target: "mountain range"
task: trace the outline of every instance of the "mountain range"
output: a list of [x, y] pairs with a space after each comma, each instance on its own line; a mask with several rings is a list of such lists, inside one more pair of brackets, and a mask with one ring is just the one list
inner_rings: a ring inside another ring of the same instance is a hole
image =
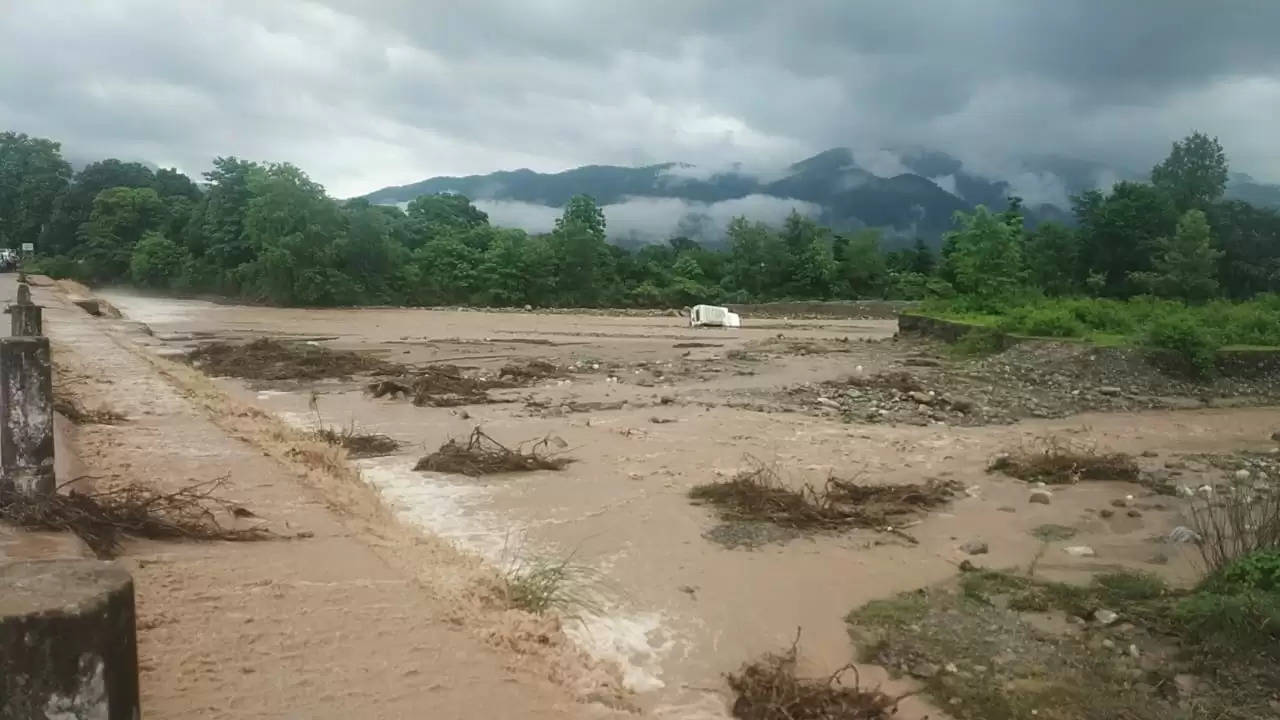
[[[750, 171], [739, 165], [711, 169], [677, 162], [635, 167], [591, 165], [556, 173], [540, 173], [526, 169], [460, 177], [435, 177], [412, 184], [380, 189], [363, 197], [378, 204], [404, 204], [423, 194], [455, 193], [467, 196], [490, 215], [494, 224], [521, 227], [534, 232], [547, 230], [570, 197], [584, 192], [604, 207], [612, 240], [626, 244], [661, 241], [680, 234], [706, 243], [719, 244], [729, 218], [740, 215], [777, 224], [794, 208], [836, 229], [881, 227], [888, 247], [909, 244], [918, 236], [935, 243], [951, 226], [954, 213], [981, 205], [1002, 210], [1010, 195], [1022, 196], [1030, 223], [1052, 220], [1071, 222], [1069, 196], [1123, 179], [1142, 179], [1142, 175], [1092, 162], [1050, 155], [1027, 158], [998, 177], [969, 170], [958, 158], [936, 150], [881, 151], [861, 158], [848, 148], [834, 148], [776, 171]], [[1227, 196], [1280, 209], [1280, 185], [1263, 184], [1244, 174], [1232, 174]]]

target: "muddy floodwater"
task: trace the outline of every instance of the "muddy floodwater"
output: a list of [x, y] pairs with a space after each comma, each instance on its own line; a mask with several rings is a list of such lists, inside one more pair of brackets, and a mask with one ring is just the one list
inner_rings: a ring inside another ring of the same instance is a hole
[[[1189, 578], [1186, 551], [1155, 542], [1181, 521], [1177, 503], [1162, 504], [1135, 517], [1097, 513], [1136, 488], [1102, 481], [1056, 490], [1052, 504], [1031, 504], [1026, 484], [985, 470], [997, 453], [1048, 436], [1076, 439], [1109, 451], [1149, 454], [1157, 464], [1174, 455], [1258, 447], [1278, 418], [1274, 408], [1219, 408], [1096, 413], [968, 427], [938, 419], [897, 425], [829, 411], [830, 401], [800, 408], [786, 400], [789, 391], [852, 375], [908, 369], [893, 320], [743, 318], [742, 329], [689, 329], [683, 317], [398, 309], [308, 310], [248, 307], [105, 292], [127, 318], [148, 325], [156, 352], [177, 352], [211, 339], [293, 338], [336, 349], [357, 350], [400, 364], [451, 363], [469, 372], [492, 373], [514, 360], [537, 358], [571, 369], [565, 376], [492, 393], [501, 402], [444, 408], [367, 395], [360, 380], [250, 382], [223, 378], [223, 386], [303, 428], [321, 424], [386, 434], [405, 444], [393, 455], [357, 461], [366, 481], [376, 486], [402, 519], [487, 558], [501, 569], [533, 558], [568, 559], [579, 571], [583, 604], [566, 623], [570, 634], [595, 658], [616, 663], [646, 714], [677, 718], [727, 717], [725, 675], [761, 654], [789, 648], [799, 631], [800, 671], [817, 676], [843, 666], [854, 656], [843, 617], [869, 600], [936, 583], [955, 574], [970, 540], [988, 544], [980, 563], [998, 568], [1036, 564], [1042, 574], [1068, 578], [1114, 566], [1156, 570], [1175, 580]], [[755, 463], [772, 465], [790, 485], [821, 484], [832, 475], [874, 484], [951, 480], [965, 488], [951, 504], [931, 511], [903, 529], [918, 545], [897, 534], [866, 530], [808, 535], [721, 524], [712, 508], [691, 504], [687, 493], [694, 485], [726, 479]], [[576, 461], [563, 470], [475, 478], [413, 471], [417, 458], [477, 427], [506, 444], [557, 437]], [[1079, 528], [1071, 544], [1092, 546], [1095, 557], [1077, 557], [1037, 541], [1030, 531], [1047, 523]], [[900, 691], [911, 687], [866, 667], [861, 681]], [[928, 712], [923, 699], [903, 702], [903, 718]]]

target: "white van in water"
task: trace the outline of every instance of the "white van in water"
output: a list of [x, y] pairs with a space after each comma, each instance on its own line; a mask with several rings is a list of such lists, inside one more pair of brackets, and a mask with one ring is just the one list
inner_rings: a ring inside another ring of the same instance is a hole
[[690, 327], [741, 327], [740, 316], [724, 307], [707, 305], [694, 305], [690, 311]]

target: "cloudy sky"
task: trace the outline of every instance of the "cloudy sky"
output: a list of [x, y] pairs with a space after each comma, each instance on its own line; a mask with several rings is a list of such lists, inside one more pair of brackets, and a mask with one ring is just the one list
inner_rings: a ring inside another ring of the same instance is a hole
[[59, 139], [73, 159], [119, 156], [200, 172], [216, 154], [295, 162], [340, 197], [442, 174], [466, 174], [521, 167], [552, 171], [589, 163], [634, 164], [678, 160], [714, 166], [736, 160], [757, 167], [780, 166], [831, 146], [848, 145], [867, 158], [877, 148], [919, 146], [942, 149], [994, 174], [1027, 153], [1059, 153], [1144, 169], [1194, 127], [1220, 136], [1235, 169], [1280, 183], [1280, 0], [1257, 0], [546, 0], [0, 0], [0, 127]]

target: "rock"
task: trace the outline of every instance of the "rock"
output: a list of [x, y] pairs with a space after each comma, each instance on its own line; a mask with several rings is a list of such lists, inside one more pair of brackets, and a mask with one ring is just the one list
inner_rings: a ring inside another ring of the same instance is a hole
[[1127, 507], [1128, 503], [1126, 499], [1122, 498], [1118, 498], [1111, 500], [1110, 504], [1114, 507], [1119, 508], [1123, 508]]
[[966, 559], [960, 563], [958, 568], [960, 572], [973, 572], [979, 569], [970, 561]]
[[958, 397], [949, 399], [949, 404], [952, 410], [965, 414], [970, 414], [976, 407], [976, 403], [970, 399]]
[[1276, 431], [1271, 434], [1270, 439], [1274, 441], [1280, 442], [1280, 431]]
[[816, 402], [820, 405], [833, 409], [839, 410], [841, 407], [839, 403], [831, 398], [823, 397], [819, 397]]
[[955, 674], [959, 671], [955, 663], [947, 663], [944, 667], [945, 672], [951, 674]]
[[1148, 458], [1153, 458], [1158, 457], [1158, 453], [1150, 450], [1146, 450], [1141, 453], [1141, 457]]
[[1251, 473], [1246, 469], [1240, 469], [1235, 472], [1234, 476], [1238, 480], [1247, 480], [1251, 477]]
[[524, 311], [529, 312], [533, 309], [531, 305], [530, 304], [526, 304], [522, 307]]
[[1018, 512], [1015, 507], [1009, 506], [1002, 506], [997, 509], [1001, 512], [1014, 513]]
[[1114, 623], [1118, 620], [1118, 614], [1111, 610], [1100, 608], [1094, 612], [1093, 617], [1094, 620], [1101, 625], [1108, 626]]
[[1087, 621], [1083, 618], [1073, 615], [1067, 616], [1067, 622], [1073, 625], [1082, 626], [1087, 624]]
[[964, 552], [970, 555], [978, 555], [987, 554], [989, 550], [988, 544], [982, 541], [974, 540], [965, 543], [959, 547]]
[[1043, 482], [1038, 481], [1030, 484], [1029, 487], [1033, 489], [1044, 489], [1048, 486]]
[[907, 397], [916, 402], [923, 405], [932, 405], [935, 400], [934, 397], [926, 393], [918, 391], [912, 391], [907, 393]]
[[1138, 518], [1142, 517], [1142, 513], [1138, 510], [1132, 509], [1126, 513], [1128, 517], [1133, 518]]
[[1192, 530], [1184, 526], [1177, 526], [1168, 534], [1168, 541], [1174, 543], [1194, 543], [1200, 541], [1200, 536]]
[[1180, 696], [1187, 697], [1194, 695], [1198, 690], [1199, 682], [1199, 678], [1191, 674], [1181, 673], [1174, 676], [1174, 684]]
[[1115, 648], [1115, 644], [1112, 640], [1108, 639], [1103, 639], [1101, 642], [1101, 646], [1106, 649], [1110, 650]]
[[916, 678], [925, 679], [929, 679], [934, 677], [939, 674], [940, 670], [939, 666], [931, 663], [923, 662], [913, 666], [909, 669], [909, 673]]
[[1029, 503], [1034, 504], [1043, 504], [1048, 505], [1051, 503], [1052, 493], [1045, 489], [1038, 489], [1032, 491], [1029, 496]]
[[1138, 647], [1134, 644], [1130, 644], [1127, 649], [1130, 657], [1137, 659], [1141, 657], [1141, 653]]
[[1111, 518], [1114, 514], [1114, 511], [1108, 508], [1104, 508], [1099, 511], [1099, 516], [1105, 519]]
[[1122, 388], [1111, 386], [1102, 386], [1097, 389], [1098, 393], [1105, 396], [1119, 396], [1122, 392]]
[[1093, 548], [1089, 546], [1071, 546], [1064, 548], [1064, 552], [1075, 557], [1094, 557], [1096, 554]]

